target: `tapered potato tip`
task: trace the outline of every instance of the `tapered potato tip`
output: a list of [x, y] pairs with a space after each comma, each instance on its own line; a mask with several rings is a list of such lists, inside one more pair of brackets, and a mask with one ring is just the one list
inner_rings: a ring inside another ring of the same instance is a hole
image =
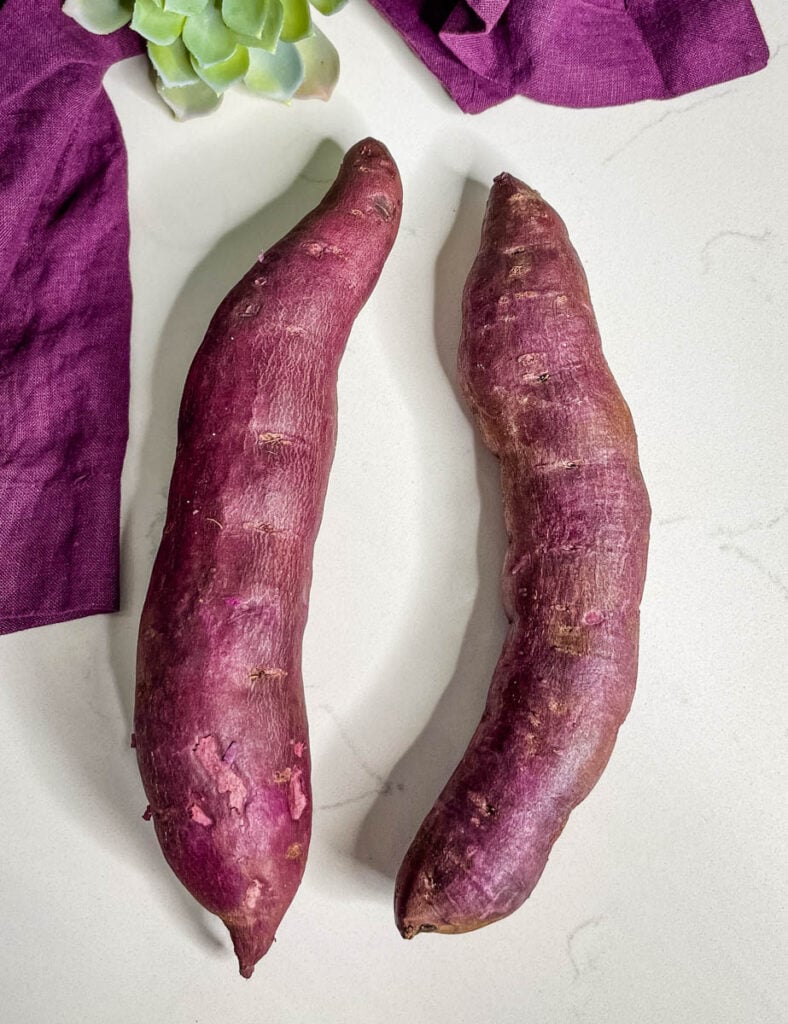
[[404, 939], [411, 939], [422, 933], [462, 934], [476, 930], [492, 922], [492, 918], [488, 920], [481, 920], [464, 915], [459, 917], [449, 903], [443, 909], [438, 905], [431, 904], [423, 898], [419, 891], [398, 897], [395, 906], [395, 917], [397, 928]]
[[437, 926], [429, 921], [424, 921], [412, 920], [409, 918], [398, 923], [398, 928], [402, 937], [407, 940], [409, 940], [423, 933], [446, 932], [445, 928]]
[[503, 172], [495, 177], [489, 193], [481, 235], [481, 252], [494, 254], [498, 258], [506, 260], [519, 251], [510, 247], [516, 245], [521, 246], [523, 251], [550, 239], [551, 232], [558, 231], [562, 237], [567, 233], [560, 217], [540, 193], [509, 173]]
[[492, 194], [505, 196], [517, 193], [533, 198], [541, 199], [540, 194], [521, 180], [506, 172], [502, 172], [495, 177], [491, 191]]
[[555, 217], [555, 212], [539, 193], [521, 180], [504, 171], [495, 177], [489, 195], [487, 205], [487, 219], [489, 224], [491, 215], [499, 224], [497, 231], [519, 224], [524, 218], [529, 219], [535, 214], [549, 213]]
[[257, 962], [264, 956], [274, 941], [274, 935], [264, 926], [257, 921], [230, 924], [226, 923], [232, 939], [234, 950], [238, 960], [240, 973], [242, 977], [249, 979], [252, 975]]
[[371, 137], [367, 137], [354, 145], [347, 153], [347, 157], [351, 158], [359, 156], [371, 159], [378, 159], [382, 158], [391, 161], [392, 157], [386, 146], [379, 141]]
[[402, 865], [395, 886], [394, 912], [396, 926], [404, 939], [411, 939], [423, 932], [434, 932], [439, 930], [435, 910], [423, 897], [423, 880], [416, 864], [413, 849], [410, 849]]

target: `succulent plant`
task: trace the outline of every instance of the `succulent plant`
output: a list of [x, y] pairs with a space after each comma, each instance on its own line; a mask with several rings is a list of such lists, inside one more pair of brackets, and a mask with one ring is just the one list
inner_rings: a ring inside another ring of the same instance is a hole
[[311, 21], [310, 5], [325, 16], [339, 10], [347, 0], [64, 0], [63, 11], [92, 33], [107, 34], [127, 24], [146, 39], [149, 58], [155, 72], [157, 92], [179, 120], [212, 112], [220, 105], [225, 90], [240, 81], [254, 94], [282, 102], [311, 97], [329, 99], [339, 73], [339, 55], [324, 33]]

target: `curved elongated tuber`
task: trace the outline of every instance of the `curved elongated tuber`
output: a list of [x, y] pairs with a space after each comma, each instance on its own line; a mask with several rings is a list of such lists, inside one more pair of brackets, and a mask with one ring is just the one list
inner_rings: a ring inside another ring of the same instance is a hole
[[504, 511], [509, 544], [503, 571], [503, 601], [510, 624], [482, 718], [461, 761], [416, 835], [397, 876], [395, 899], [396, 924], [406, 939], [424, 931], [467, 932], [508, 916], [528, 898], [572, 809], [586, 797], [605, 767], [632, 700], [636, 677], [640, 602], [645, 578], [650, 508], [638, 461], [636, 437], [629, 411], [604, 359], [583, 269], [558, 215], [537, 193], [506, 173], [496, 178], [488, 202], [479, 252], [464, 289], [459, 383], [486, 445], [500, 460]]
[[227, 924], [245, 978], [268, 948], [302, 878], [311, 831], [310, 759], [301, 671], [301, 642], [306, 620], [312, 556], [335, 446], [337, 369], [353, 322], [372, 291], [398, 231], [402, 198], [398, 171], [386, 148], [369, 138], [348, 151], [336, 181], [320, 205], [257, 262], [220, 305], [190, 369], [181, 406], [177, 450], [162, 541], [154, 567], [140, 625], [135, 720], [136, 751], [159, 842], [170, 867], [198, 901]]

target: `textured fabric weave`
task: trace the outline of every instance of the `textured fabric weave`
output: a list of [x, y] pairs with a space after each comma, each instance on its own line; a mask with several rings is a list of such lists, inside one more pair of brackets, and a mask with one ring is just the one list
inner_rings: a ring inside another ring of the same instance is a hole
[[646, 99], [664, 99], [749, 74], [766, 66], [768, 49], [750, 0], [451, 0], [370, 0], [441, 82], [463, 111], [476, 114], [518, 93], [545, 103], [570, 107], [598, 107], [624, 104]]
[[130, 298], [126, 161], [121, 131], [101, 82], [106, 69], [117, 60], [141, 51], [140, 38], [126, 29], [104, 38], [89, 34], [61, 12], [59, 0], [7, 0], [0, 8], [0, 409], [0, 633], [118, 608], [119, 482], [128, 429]]

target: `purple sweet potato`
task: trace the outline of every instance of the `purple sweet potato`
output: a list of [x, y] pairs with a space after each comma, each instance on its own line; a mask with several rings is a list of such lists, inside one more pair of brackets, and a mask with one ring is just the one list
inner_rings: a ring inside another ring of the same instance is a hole
[[398, 231], [402, 197], [398, 169], [382, 144], [368, 138], [348, 151], [336, 181], [320, 205], [256, 263], [221, 303], [190, 369], [182, 401], [167, 517], [140, 624], [135, 719], [137, 757], [159, 843], [172, 870], [201, 904], [226, 922], [245, 978], [268, 949], [303, 876], [311, 829], [310, 756], [301, 670], [301, 652], [311, 578], [311, 561], [335, 446], [337, 370], [352, 324], [372, 291]]
[[395, 899], [396, 924], [407, 939], [423, 931], [467, 932], [508, 916], [528, 898], [572, 809], [586, 797], [601, 775], [633, 698], [636, 677], [640, 602], [645, 577], [650, 509], [638, 462], [636, 437], [629, 410], [603, 357], [584, 272], [559, 216], [537, 193], [506, 173], [496, 178], [489, 199], [479, 252], [464, 289], [459, 374], [461, 388], [486, 445], [500, 459], [504, 514], [509, 544], [503, 571], [503, 600], [510, 624], [481, 721], [461, 761], [413, 841], [398, 874]]

